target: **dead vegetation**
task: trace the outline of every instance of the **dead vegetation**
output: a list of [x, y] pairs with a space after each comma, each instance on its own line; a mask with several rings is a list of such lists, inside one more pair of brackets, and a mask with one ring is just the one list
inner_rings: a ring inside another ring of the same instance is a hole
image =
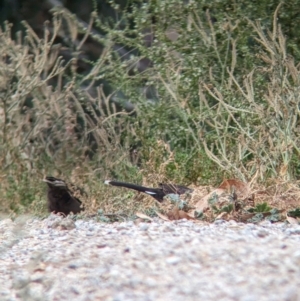
[[[233, 179], [229, 179], [222, 182], [220, 186], [216, 188], [207, 186], [203, 186], [193, 187], [193, 192], [181, 196], [173, 194], [166, 196], [164, 202], [158, 205], [158, 209], [154, 212], [156, 216], [168, 221], [183, 219], [206, 222], [212, 222], [218, 220], [234, 220], [238, 222], [246, 222], [257, 223], [266, 220], [273, 222], [285, 221], [286, 219], [289, 223], [298, 224], [300, 220], [299, 197], [299, 189], [285, 183], [277, 183], [276, 187], [272, 185], [266, 189], [263, 185], [256, 184], [252, 187], [247, 183]], [[136, 215], [139, 219], [152, 221], [151, 217], [137, 211]], [[149, 196], [144, 197], [149, 199]]]
[[[87, 63], [80, 54], [88, 37], [101, 40], [92, 29], [94, 14], [88, 27], [83, 27], [73, 15], [63, 10], [53, 12], [53, 22], [45, 24], [44, 37], [40, 37], [25, 23], [26, 32], [13, 39], [8, 23], [0, 32], [1, 53], [0, 58], [0, 195], [1, 211], [12, 214], [28, 212], [42, 215], [45, 211], [45, 188], [41, 181], [44, 176], [51, 175], [66, 179], [88, 192], [83, 198], [87, 214], [113, 214], [130, 217], [139, 212], [148, 216], [160, 215], [167, 219], [189, 218], [210, 221], [217, 219], [234, 219], [240, 221], [253, 221], [265, 218], [280, 220], [299, 207], [299, 128], [299, 82], [300, 74], [299, 65], [286, 50], [286, 39], [277, 20], [280, 7], [274, 13], [272, 29], [266, 30], [258, 23], [248, 20], [256, 45], [255, 67], [245, 70], [238, 65], [238, 38], [234, 38], [239, 24], [229, 20], [226, 24], [212, 24], [209, 11], [200, 17], [193, 13], [192, 6], [188, 19], [190, 40], [196, 50], [186, 56], [185, 37], [175, 21], [169, 28], [177, 34], [175, 39], [170, 39], [165, 30], [157, 27], [156, 34], [160, 43], [141, 50], [141, 58], [133, 57], [124, 63], [115, 57], [114, 45], [120, 34], [113, 29], [107, 38], [100, 55], [85, 75], [78, 76], [79, 63]], [[128, 191], [104, 186], [102, 182], [107, 178], [126, 179], [144, 185], [154, 187], [160, 182], [188, 184], [195, 189], [195, 193], [186, 199], [190, 209], [183, 209], [179, 199], [168, 200], [161, 208], [153, 199]], [[114, 83], [118, 82], [136, 103], [132, 110], [118, 108], [117, 89], [107, 95], [98, 80], [106, 76], [113, 78]], [[161, 102], [148, 104], [145, 99], [138, 100], [142, 82], [156, 87]], [[68, 36], [76, 46], [71, 60], [63, 60], [61, 56], [66, 49], [57, 43], [55, 38]], [[146, 55], [152, 58], [154, 66], [138, 74], [128, 67]], [[216, 56], [210, 60], [219, 64], [204, 69], [198, 48]], [[225, 55], [220, 49], [224, 46], [218, 39], [220, 27], [225, 33], [227, 46]], [[134, 150], [135, 160], [130, 149], [138, 141], [142, 145]], [[200, 71], [194, 85], [190, 86], [191, 78]], [[218, 187], [223, 178], [240, 180], [226, 180]], [[187, 62], [191, 56], [196, 63]], [[124, 43], [129, 42], [124, 33]], [[201, 42], [194, 37], [201, 37]]]

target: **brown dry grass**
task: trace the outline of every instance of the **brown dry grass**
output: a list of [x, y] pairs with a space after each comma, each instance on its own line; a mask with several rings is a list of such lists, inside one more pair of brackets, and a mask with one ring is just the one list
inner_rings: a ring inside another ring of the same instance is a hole
[[[149, 72], [149, 79], [159, 85], [180, 117], [180, 129], [193, 140], [193, 149], [185, 149], [184, 162], [190, 162], [193, 152], [206, 153], [206, 157], [199, 156], [186, 171], [169, 143], [161, 140], [161, 136], [171, 136], [167, 132], [155, 139], [146, 136], [153, 124], [151, 118], [159, 119], [160, 115], [132, 120], [126, 111], [118, 111], [111, 101], [113, 94], [106, 96], [100, 86], [92, 91], [96, 75], [109, 64], [117, 64], [111, 57], [111, 42], [107, 44], [98, 61], [94, 63], [91, 72], [82, 78], [77, 78], [75, 61], [63, 62], [59, 56], [60, 45], [54, 45], [54, 38], [61, 34], [63, 20], [70, 19], [70, 15], [55, 14], [51, 30], [46, 26], [44, 39], [40, 39], [28, 25], [25, 36], [12, 40], [9, 24], [0, 33], [0, 195], [1, 211], [11, 214], [30, 212], [42, 215], [45, 211], [45, 186], [41, 181], [44, 176], [49, 175], [60, 177], [83, 188], [89, 196], [81, 196], [89, 214], [94, 214], [100, 208], [109, 213], [123, 213], [129, 216], [138, 211], [166, 210], [151, 198], [125, 190], [105, 186], [102, 181], [112, 177], [154, 187], [161, 182], [175, 182], [186, 185], [187, 178], [193, 179], [195, 187], [199, 187], [201, 173], [197, 170], [205, 166], [202, 173], [209, 174], [211, 183], [219, 183], [222, 177], [234, 176], [250, 183], [251, 191], [255, 196], [255, 203], [267, 202], [270, 206], [285, 210], [299, 207], [299, 185], [294, 176], [300, 151], [299, 135], [299, 89], [300, 67], [286, 52], [285, 38], [277, 22], [275, 11], [272, 31], [266, 33], [258, 23], [249, 22], [261, 50], [257, 55], [261, 62], [254, 70], [236, 75], [237, 61], [236, 40], [230, 39], [229, 43], [232, 47], [230, 68], [223, 68], [222, 84], [216, 81], [212, 71], [194, 87], [198, 93], [199, 103], [194, 108], [189, 105], [188, 98], [179, 88], [187, 71], [181, 72], [184, 65], [183, 46], [174, 52], [172, 43], [161, 44], [166, 56], [166, 72]], [[204, 29], [199, 19], [191, 14], [191, 25], [204, 39], [208, 49], [213, 49], [221, 58], [216, 41], [217, 34], [212, 24]], [[130, 159], [130, 138], [138, 136], [139, 129], [145, 142], [142, 151], [145, 159], [138, 168]], [[90, 33], [87, 28], [85, 37], [79, 41], [76, 20], [70, 21], [67, 30], [80, 51], [85, 39]], [[205, 194], [207, 188], [200, 187], [201, 193]], [[228, 26], [228, 30], [234, 31], [236, 27]], [[216, 165], [207, 165], [208, 159]]]

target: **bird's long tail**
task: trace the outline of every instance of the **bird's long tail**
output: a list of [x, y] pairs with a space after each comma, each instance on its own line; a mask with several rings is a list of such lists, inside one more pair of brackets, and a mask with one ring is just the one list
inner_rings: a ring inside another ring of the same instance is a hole
[[146, 193], [151, 195], [152, 194], [156, 194], [155, 190], [157, 189], [153, 188], [150, 188], [139, 185], [123, 182], [110, 180], [106, 180], [104, 183], [108, 185], [116, 186], [121, 187], [123, 187], [135, 190], [137, 191]]

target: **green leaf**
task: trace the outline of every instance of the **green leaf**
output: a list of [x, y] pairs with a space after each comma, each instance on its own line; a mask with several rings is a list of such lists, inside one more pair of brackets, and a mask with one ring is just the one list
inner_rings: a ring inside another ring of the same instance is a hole
[[288, 216], [295, 217], [300, 217], [300, 208], [296, 208], [296, 209], [288, 211]]
[[268, 212], [272, 210], [272, 206], [271, 208], [266, 202], [258, 204], [253, 208], [248, 209], [248, 212], [253, 213], [261, 213]]
[[205, 217], [203, 211], [195, 211], [194, 213], [194, 217], [197, 219], [203, 219]]
[[257, 223], [263, 220], [264, 219], [264, 215], [261, 213], [257, 213], [256, 215], [251, 218], [247, 220], [247, 222], [252, 223]]

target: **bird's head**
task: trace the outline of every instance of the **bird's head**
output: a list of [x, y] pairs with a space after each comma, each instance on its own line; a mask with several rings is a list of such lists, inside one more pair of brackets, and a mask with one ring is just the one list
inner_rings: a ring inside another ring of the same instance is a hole
[[48, 176], [43, 179], [43, 182], [45, 182], [49, 185], [47, 186], [54, 187], [65, 187], [65, 188], [67, 187], [66, 183], [62, 180], [51, 176]]

